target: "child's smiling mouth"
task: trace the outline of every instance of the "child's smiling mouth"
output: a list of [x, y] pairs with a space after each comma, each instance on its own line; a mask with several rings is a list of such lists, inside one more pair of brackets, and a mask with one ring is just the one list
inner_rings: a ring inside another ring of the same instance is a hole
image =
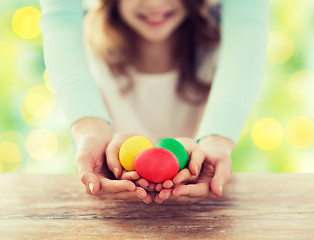
[[144, 14], [142, 13], [137, 14], [137, 17], [147, 25], [155, 27], [163, 25], [166, 22], [173, 16], [175, 15], [175, 11], [169, 11], [167, 12], [149, 12]]

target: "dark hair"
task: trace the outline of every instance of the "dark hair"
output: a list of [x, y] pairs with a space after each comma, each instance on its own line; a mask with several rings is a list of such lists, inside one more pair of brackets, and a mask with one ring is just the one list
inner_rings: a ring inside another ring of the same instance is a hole
[[[177, 87], [177, 92], [180, 97], [191, 104], [198, 104], [203, 102], [207, 97], [211, 86], [200, 81], [197, 76], [197, 66], [196, 51], [198, 47], [209, 48], [217, 46], [220, 41], [220, 25], [215, 16], [209, 13], [209, 5], [206, 0], [181, 0], [188, 12], [188, 16], [176, 31], [177, 37], [177, 43], [173, 53], [176, 59], [179, 72], [179, 83]], [[134, 56], [137, 36], [135, 32], [123, 22], [118, 11], [118, 0], [100, 0], [98, 7], [93, 10], [88, 12], [86, 19], [86, 39], [93, 53], [107, 64], [114, 75], [125, 75], [127, 80], [127, 84], [120, 83], [120, 89], [122, 94], [126, 93], [133, 86], [133, 82], [126, 68], [132, 60], [132, 56]], [[192, 90], [196, 94], [190, 94]]]

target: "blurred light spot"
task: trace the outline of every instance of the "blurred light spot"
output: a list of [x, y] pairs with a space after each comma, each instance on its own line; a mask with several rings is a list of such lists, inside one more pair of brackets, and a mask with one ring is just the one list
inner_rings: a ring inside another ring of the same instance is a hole
[[29, 112], [25, 106], [24, 100], [20, 106], [20, 113], [22, 118], [28, 125], [33, 126], [40, 126], [44, 124], [47, 120], [47, 118], [42, 118], [36, 117], [30, 113]]
[[58, 143], [57, 138], [54, 133], [48, 130], [44, 129], [40, 129], [33, 131], [28, 137], [26, 141], [26, 148], [28, 152], [31, 157], [38, 161], [42, 161], [51, 159], [55, 154], [57, 151], [58, 147]]
[[0, 142], [0, 161], [4, 161], [8, 163], [19, 163], [21, 160], [21, 153], [19, 148], [14, 144], [10, 142]]
[[44, 76], [44, 81], [45, 85], [47, 88], [48, 89], [53, 92], [50, 81], [47, 70], [45, 70], [44, 74], [43, 78]]
[[[12, 79], [12, 73], [14, 70], [14, 65], [16, 61], [16, 59], [18, 55], [18, 45], [12, 43], [12, 40], [4, 38], [2, 34], [2, 30], [0, 28], [0, 57], [1, 75], [0, 79], [1, 87], [10, 85], [12, 82], [11, 77]], [[11, 80], [9, 82], [8, 78], [9, 79]]]
[[26, 153], [25, 144], [25, 138], [23, 135], [16, 131], [5, 131], [0, 134], [0, 142], [10, 142], [14, 144], [19, 148], [21, 155], [22, 159], [24, 157]]
[[314, 123], [309, 119], [303, 116], [302, 116], [291, 119], [286, 126], [286, 130], [285, 128], [287, 142], [292, 146], [299, 149], [302, 148], [306, 148], [310, 146], [313, 143], [314, 139]]
[[31, 6], [27, 6], [19, 9], [15, 12], [12, 18], [12, 27], [14, 31], [17, 36], [23, 39], [32, 39], [37, 37], [40, 33], [40, 27], [39, 25], [41, 16], [41, 12], [37, 9]]
[[51, 113], [55, 105], [55, 95], [50, 92], [46, 90], [48, 89], [44, 86], [35, 86], [30, 89], [27, 94], [24, 100], [25, 101], [25, 105], [28, 111], [33, 115], [39, 117], [45, 117], [50, 116]]
[[252, 128], [252, 138], [255, 145], [261, 149], [266, 151], [271, 150], [278, 148], [281, 143], [283, 139], [283, 129], [280, 123], [276, 120], [272, 118], [264, 118], [257, 121]]
[[308, 20], [312, 18], [313, 12], [313, 1], [311, 0], [307, 0], [297, 1], [289, 0], [287, 1], [280, 1], [280, 4], [276, 11], [276, 15], [280, 16], [280, 26], [285, 29], [286, 29], [290, 32], [303, 39], [303, 35], [307, 30], [310, 25], [311, 21]]
[[44, 123], [47, 119], [48, 120], [51, 114], [54, 109], [56, 103], [54, 94], [50, 91], [43, 85], [39, 85], [31, 88], [27, 93], [24, 99], [21, 104], [20, 109], [21, 115], [23, 119], [27, 123], [32, 126], [37, 126]]
[[5, 131], [0, 134], [0, 141], [8, 141], [12, 142], [16, 144], [24, 144], [25, 139], [23, 135], [16, 131]]
[[288, 85], [288, 89], [289, 93], [292, 97], [298, 101], [302, 102], [311, 101], [314, 97], [313, 90], [314, 92], [314, 74], [308, 71], [298, 71], [293, 74], [290, 79]]
[[270, 63], [277, 64], [281, 64], [286, 62], [290, 59], [294, 52], [294, 46], [292, 41], [289, 37], [282, 33], [276, 32], [274, 33], [270, 33], [269, 36], [267, 54], [267, 58]]
[[3, 169], [4, 171], [2, 161], [0, 159], [0, 173], [4, 172]]

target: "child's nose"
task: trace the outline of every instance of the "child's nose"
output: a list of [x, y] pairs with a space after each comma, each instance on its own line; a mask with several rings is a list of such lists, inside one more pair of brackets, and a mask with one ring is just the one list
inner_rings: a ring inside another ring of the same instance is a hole
[[168, 0], [142, 0], [144, 5], [145, 5], [146, 8], [150, 10], [159, 11], [163, 9], [167, 4], [167, 1], [170, 1]]

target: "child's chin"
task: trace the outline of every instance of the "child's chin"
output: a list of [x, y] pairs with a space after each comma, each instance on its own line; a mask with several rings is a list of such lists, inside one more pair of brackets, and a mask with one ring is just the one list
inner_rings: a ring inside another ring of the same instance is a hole
[[161, 43], [169, 39], [170, 36], [169, 35], [161, 34], [153, 34], [149, 35], [141, 36], [147, 41], [153, 43]]

